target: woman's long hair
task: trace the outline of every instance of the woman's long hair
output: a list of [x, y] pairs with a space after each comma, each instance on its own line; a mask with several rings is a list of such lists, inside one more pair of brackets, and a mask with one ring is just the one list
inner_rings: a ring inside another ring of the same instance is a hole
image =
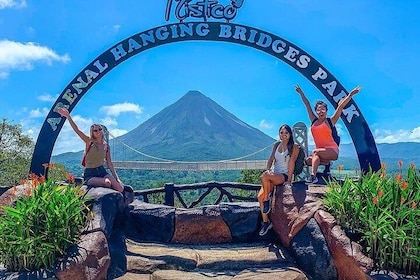
[[93, 131], [95, 127], [101, 128], [102, 130], [103, 141], [107, 144], [109, 144], [109, 132], [106, 126], [102, 124], [98, 124], [94, 123], [96, 124], [91, 125], [90, 130], [90, 137], [92, 142], [94, 138], [95, 140], [95, 136], [93, 132]]
[[287, 130], [290, 136], [289, 141], [288, 139], [287, 148], [290, 156], [292, 153], [294, 144], [294, 142], [295, 144], [292, 130], [290, 126], [286, 124], [284, 124], [280, 127], [279, 131], [284, 128], [285, 129]]

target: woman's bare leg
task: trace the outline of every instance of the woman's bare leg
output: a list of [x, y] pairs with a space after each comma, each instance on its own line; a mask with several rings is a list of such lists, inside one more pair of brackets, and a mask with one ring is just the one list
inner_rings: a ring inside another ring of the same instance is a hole
[[263, 213], [263, 202], [268, 200], [269, 198], [269, 194], [273, 191], [275, 186], [281, 184], [285, 182], [285, 177], [281, 174], [275, 174], [268, 171], [265, 171], [261, 176], [262, 187], [261, 188], [258, 195], [258, 200], [260, 205], [260, 209], [262, 216], [263, 222], [268, 222], [269, 220], [268, 215]]
[[90, 185], [102, 187], [111, 188], [119, 192], [123, 192], [124, 188], [121, 183], [118, 182], [115, 178], [108, 174], [104, 177], [93, 177], [88, 180], [87, 184]]
[[316, 176], [318, 169], [319, 165], [327, 163], [333, 160], [337, 160], [338, 156], [337, 152], [335, 150], [328, 148], [319, 148], [321, 149], [317, 149], [313, 150], [311, 160], [312, 167], [312, 171], [311, 175]]
[[263, 199], [265, 190], [264, 192], [264, 190], [262, 186], [259, 192], [258, 196], [257, 196], [260, 207], [260, 211], [261, 213], [263, 222], [267, 222], [269, 221], [268, 214], [263, 213], [263, 203], [265, 200]]

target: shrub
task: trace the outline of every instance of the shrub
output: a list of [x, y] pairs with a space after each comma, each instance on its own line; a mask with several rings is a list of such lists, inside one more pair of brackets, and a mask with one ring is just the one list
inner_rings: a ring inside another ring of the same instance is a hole
[[82, 192], [79, 187], [59, 185], [49, 180], [45, 181], [32, 177], [26, 195], [18, 198], [12, 206], [0, 206], [0, 251], [0, 261], [10, 271], [21, 271], [25, 270], [32, 271], [53, 266], [57, 256], [64, 254], [67, 248], [78, 241], [81, 233], [87, 223], [88, 209]]
[[[379, 172], [370, 172], [362, 176], [357, 182], [350, 178], [346, 178], [342, 184], [336, 181], [332, 181], [328, 183], [329, 188], [323, 201], [324, 205], [336, 218], [339, 225], [346, 229], [359, 234], [367, 254], [373, 259], [377, 268], [396, 271], [402, 273], [411, 274], [420, 272], [420, 223], [420, 209], [418, 204], [420, 200], [420, 179], [419, 172], [412, 163], [404, 178], [401, 173], [391, 176], [387, 174], [384, 165]], [[399, 166], [402, 167], [402, 161]]]
[[265, 171], [263, 170], [241, 170], [240, 172], [242, 176], [242, 177], [237, 180], [238, 182], [252, 184], [261, 184], [261, 174]]

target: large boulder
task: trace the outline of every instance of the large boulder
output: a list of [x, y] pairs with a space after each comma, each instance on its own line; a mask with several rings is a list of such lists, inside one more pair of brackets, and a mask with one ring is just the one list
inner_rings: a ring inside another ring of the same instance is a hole
[[231, 234], [232, 242], [238, 243], [245, 242], [252, 240], [258, 239], [257, 233], [261, 218], [259, 205], [258, 202], [234, 202], [230, 203], [223, 203], [219, 204], [221, 216], [226, 223], [229, 229]]
[[126, 222], [124, 225], [124, 231], [127, 237], [134, 240], [143, 241], [161, 242], [166, 243], [170, 242], [174, 232], [175, 222], [175, 209], [174, 207], [157, 204], [153, 204], [142, 202], [135, 200], [125, 211], [125, 218]]
[[175, 231], [171, 241], [175, 243], [192, 244], [209, 244], [228, 243], [232, 241], [230, 230], [228, 226], [223, 219], [221, 215], [219, 205], [211, 205], [197, 208], [187, 209], [177, 209], [175, 213]]
[[337, 279], [337, 271], [327, 243], [321, 230], [315, 219], [311, 218], [306, 225], [306, 226], [301, 229], [291, 241], [289, 251], [294, 257], [299, 268], [306, 272], [314, 280], [333, 280]]
[[296, 183], [291, 186], [277, 186], [275, 190], [273, 206], [270, 216], [275, 232], [282, 242], [292, 253], [303, 270], [314, 279], [345, 279], [349, 280], [372, 279], [367, 275], [372, 269], [374, 261], [362, 254], [360, 245], [351, 241], [340, 227], [336, 225], [335, 219], [327, 212], [324, 210], [320, 199], [324, 194], [327, 188], [319, 186], [308, 186], [303, 183]]
[[81, 241], [76, 245], [69, 248], [68, 253], [63, 257], [59, 259], [55, 268], [55, 274], [58, 279], [66, 279], [71, 280], [76, 279], [80, 280], [103, 279], [107, 279], [108, 269], [111, 262], [107, 240], [104, 233], [100, 231], [90, 233], [86, 234], [81, 237]]
[[320, 209], [314, 216], [324, 233], [329, 248], [333, 256], [335, 265], [336, 265], [339, 275], [339, 279], [358, 279], [362, 280], [371, 278], [367, 274], [373, 269], [373, 260], [363, 254], [361, 245], [354, 242], [349, 239], [339, 225], [337, 225], [335, 218], [329, 213]]

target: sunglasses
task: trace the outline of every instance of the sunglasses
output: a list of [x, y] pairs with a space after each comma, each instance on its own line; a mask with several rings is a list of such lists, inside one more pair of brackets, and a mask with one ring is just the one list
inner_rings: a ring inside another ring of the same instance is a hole
[[102, 128], [98, 128], [100, 129], [95, 129], [92, 131], [97, 132], [102, 131]]

